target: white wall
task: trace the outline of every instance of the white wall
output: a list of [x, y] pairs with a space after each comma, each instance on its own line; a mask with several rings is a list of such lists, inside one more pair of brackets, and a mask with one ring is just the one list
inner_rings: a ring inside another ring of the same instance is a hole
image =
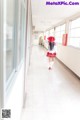
[[27, 39], [26, 37], [27, 42], [25, 43], [27, 43], [26, 48], [25, 55], [26, 53], [25, 64], [25, 93], [26, 91], [26, 82], [27, 78], [28, 70], [30, 63], [31, 54], [32, 42], [32, 15], [31, 6], [31, 2], [32, 1], [28, 0], [28, 5], [27, 9], [28, 9], [27, 15], [27, 19], [26, 24], [27, 22], [26, 28], [27, 26], [26, 31], [26, 35]]
[[6, 10], [5, 12], [6, 6], [6, 2], [3, 4], [4, 1], [2, 0], [0, 0], [0, 120], [1, 120], [1, 110], [4, 105], [5, 101], [4, 98], [5, 100], [5, 78], [4, 74], [5, 70], [5, 43], [4, 45], [5, 39], [5, 29], [4, 29], [6, 25], [5, 23], [6, 17], [5, 19], [5, 14]]
[[23, 92], [24, 88], [23, 90], [24, 86], [24, 65], [23, 64], [21, 68], [20, 69], [20, 70], [17, 75], [15, 81], [14, 85], [13, 85], [11, 90], [10, 93], [9, 97], [7, 101], [7, 103], [5, 107], [7, 109], [11, 109], [11, 119], [9, 120], [20, 120], [21, 112], [22, 112], [23, 102]]
[[33, 33], [32, 40], [33, 45], [38, 45], [39, 43], [39, 34], [37, 33]]
[[77, 75], [80, 77], [80, 49], [69, 46], [63, 46], [60, 44], [58, 45], [57, 46], [57, 58], [61, 61], [69, 68]]

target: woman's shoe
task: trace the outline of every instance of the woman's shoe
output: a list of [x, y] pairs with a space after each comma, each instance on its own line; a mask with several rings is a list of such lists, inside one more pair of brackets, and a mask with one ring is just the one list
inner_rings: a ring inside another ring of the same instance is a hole
[[51, 70], [51, 67], [47, 68], [50, 70]]

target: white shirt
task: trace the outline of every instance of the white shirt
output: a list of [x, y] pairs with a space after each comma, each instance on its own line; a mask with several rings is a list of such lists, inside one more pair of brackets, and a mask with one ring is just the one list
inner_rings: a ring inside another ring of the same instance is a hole
[[56, 44], [52, 50], [47, 49], [49, 50], [48, 51], [49, 53], [53, 53], [57, 52], [57, 47]]

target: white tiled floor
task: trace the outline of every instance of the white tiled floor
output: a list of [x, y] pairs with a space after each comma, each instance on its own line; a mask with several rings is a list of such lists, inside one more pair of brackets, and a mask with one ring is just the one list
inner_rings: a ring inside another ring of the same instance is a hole
[[62, 65], [59, 62], [55, 60], [54, 67], [53, 65], [53, 70], [49, 71], [47, 67], [47, 58], [45, 54], [45, 52], [42, 48], [37, 46], [33, 46], [31, 60], [31, 65], [29, 71], [28, 78], [26, 82], [26, 86], [27, 96], [25, 108], [23, 110], [22, 119], [20, 120], [80, 120], [80, 81], [69, 71]]

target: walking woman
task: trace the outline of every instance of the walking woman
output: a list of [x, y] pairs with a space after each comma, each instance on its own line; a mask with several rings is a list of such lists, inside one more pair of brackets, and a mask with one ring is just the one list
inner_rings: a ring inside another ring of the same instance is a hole
[[48, 47], [47, 56], [49, 60], [49, 68], [48, 66], [49, 70], [51, 70], [54, 62], [54, 58], [56, 57], [56, 52], [55, 45], [56, 47], [55, 38], [51, 36], [47, 38], [48, 40]]

